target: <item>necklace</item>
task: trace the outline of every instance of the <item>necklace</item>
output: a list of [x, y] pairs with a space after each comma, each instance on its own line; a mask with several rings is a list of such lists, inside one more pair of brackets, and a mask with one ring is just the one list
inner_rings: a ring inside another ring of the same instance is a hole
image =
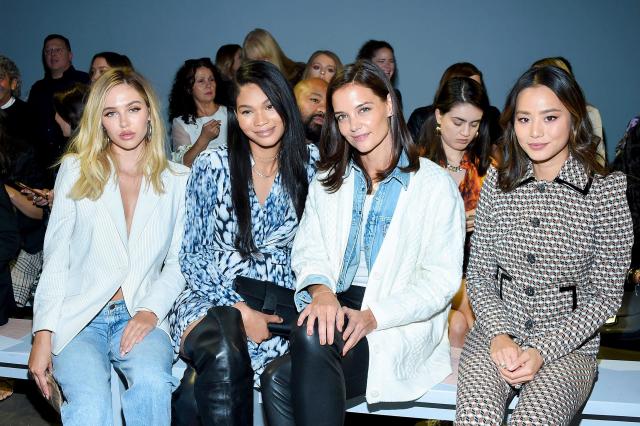
[[265, 178], [269, 178], [274, 176], [277, 170], [277, 166], [276, 169], [270, 174], [264, 174], [260, 172], [256, 167], [255, 169], [255, 163], [252, 167], [253, 172], [254, 172], [260, 177]]
[[446, 167], [446, 169], [452, 172], [457, 173], [463, 171], [463, 170], [462, 166], [458, 165], [458, 166], [451, 165], [451, 164], [447, 162]]

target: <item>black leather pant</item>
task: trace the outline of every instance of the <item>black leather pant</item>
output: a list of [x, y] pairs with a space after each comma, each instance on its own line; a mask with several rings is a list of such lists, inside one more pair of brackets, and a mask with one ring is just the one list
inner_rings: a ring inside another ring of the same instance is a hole
[[[330, 345], [320, 345], [316, 325], [312, 337], [306, 334], [306, 323], [299, 327], [295, 326], [290, 337], [290, 353], [269, 363], [261, 376], [263, 406], [268, 426], [342, 426], [344, 422], [346, 400], [366, 393], [366, 389], [369, 360], [369, 350], [366, 338], [362, 339], [343, 358], [341, 354], [344, 344], [341, 332], [335, 331], [334, 343]], [[340, 303], [359, 310], [364, 290], [359, 288], [339, 296]], [[354, 293], [358, 296], [353, 301], [348, 297]]]
[[245, 331], [240, 312], [232, 307], [212, 307], [201, 322], [191, 330], [183, 344], [183, 357], [188, 365], [180, 385], [174, 393], [172, 400], [172, 425], [197, 425], [242, 426], [253, 425], [253, 372], [247, 348]]

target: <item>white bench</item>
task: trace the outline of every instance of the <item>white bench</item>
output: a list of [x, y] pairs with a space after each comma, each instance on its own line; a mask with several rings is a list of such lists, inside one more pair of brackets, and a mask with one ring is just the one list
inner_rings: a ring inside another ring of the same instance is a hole
[[[590, 396], [575, 424], [584, 425], [637, 425], [640, 420], [640, 362], [630, 361], [600, 360], [598, 377]], [[432, 389], [416, 401], [404, 403], [386, 403], [369, 405], [361, 398], [348, 401], [349, 412], [427, 419], [453, 420], [455, 412], [455, 386], [450, 378]], [[10, 377], [20, 379], [27, 379], [27, 367], [28, 357], [31, 346], [31, 321], [12, 319], [6, 326], [0, 326], [0, 377]], [[119, 394], [123, 385], [116, 374], [112, 372], [112, 384], [114, 411], [120, 413]], [[256, 390], [254, 394], [254, 426], [263, 425], [259, 394]], [[180, 362], [174, 366], [173, 374], [180, 379], [185, 365]]]

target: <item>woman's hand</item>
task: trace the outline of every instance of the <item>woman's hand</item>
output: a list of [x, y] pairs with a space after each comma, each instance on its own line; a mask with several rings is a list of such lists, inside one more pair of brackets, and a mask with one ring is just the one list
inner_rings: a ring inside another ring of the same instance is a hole
[[48, 399], [51, 397], [47, 381], [46, 374], [52, 372], [51, 349], [51, 332], [47, 330], [42, 330], [35, 333], [33, 343], [28, 362], [28, 368], [30, 373], [44, 397]]
[[271, 334], [268, 328], [268, 323], [282, 323], [283, 319], [276, 315], [269, 315], [255, 310], [251, 308], [243, 302], [235, 304], [236, 309], [240, 310], [247, 337], [257, 344], [258, 344], [270, 338]]
[[120, 345], [120, 355], [124, 356], [131, 351], [134, 345], [142, 341], [147, 334], [155, 328], [158, 322], [158, 319], [154, 312], [147, 311], [139, 311], [130, 319], [122, 334]]
[[501, 372], [505, 369], [512, 372], [520, 366], [518, 363], [518, 359], [522, 351], [520, 347], [513, 341], [511, 337], [505, 334], [501, 334], [494, 337], [491, 342], [490, 349], [490, 356]]
[[367, 309], [362, 311], [350, 309], [351, 308], [343, 307], [341, 309], [348, 318], [348, 323], [343, 333], [343, 337], [345, 344], [342, 353], [344, 357], [351, 348], [352, 348], [364, 337], [377, 328], [377, 322], [371, 310]]
[[535, 376], [543, 364], [543, 359], [539, 351], [534, 348], [528, 348], [522, 352], [516, 361], [519, 367], [512, 371], [506, 370], [502, 370], [501, 373], [508, 383], [512, 385], [525, 383], [531, 381]]
[[212, 140], [217, 138], [220, 132], [221, 121], [213, 119], [203, 125], [200, 135], [199, 139], [201, 138], [207, 142], [207, 143]]
[[344, 314], [335, 294], [327, 286], [321, 285], [313, 285], [309, 287], [309, 291], [312, 296], [312, 302], [301, 312], [296, 325], [301, 326], [307, 318], [307, 335], [313, 335], [314, 324], [317, 318], [318, 326], [319, 341], [321, 345], [327, 344], [331, 345], [334, 341], [334, 333], [336, 328], [341, 332], [344, 325]]
[[474, 210], [465, 211], [465, 215], [466, 231], [467, 233], [475, 231], [474, 230], [474, 223], [475, 219], [476, 209], [472, 209]]

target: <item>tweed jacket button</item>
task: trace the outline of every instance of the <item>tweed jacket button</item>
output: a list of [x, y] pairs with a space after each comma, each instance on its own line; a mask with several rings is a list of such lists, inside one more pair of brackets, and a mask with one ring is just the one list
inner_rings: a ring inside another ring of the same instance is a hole
[[536, 259], [534, 254], [527, 254], [527, 260], [530, 264], [534, 264]]
[[532, 218], [531, 220], [531, 224], [535, 227], [539, 227], [541, 222], [539, 218]]
[[535, 291], [533, 287], [528, 286], [525, 290], [525, 294], [528, 296], [533, 296], [535, 293]]
[[525, 322], [524, 326], [526, 330], [531, 330], [533, 328], [534, 324], [534, 322], [530, 319]]
[[544, 193], [546, 190], [546, 184], [544, 183], [539, 183], [537, 186], [537, 188], [540, 193]]

